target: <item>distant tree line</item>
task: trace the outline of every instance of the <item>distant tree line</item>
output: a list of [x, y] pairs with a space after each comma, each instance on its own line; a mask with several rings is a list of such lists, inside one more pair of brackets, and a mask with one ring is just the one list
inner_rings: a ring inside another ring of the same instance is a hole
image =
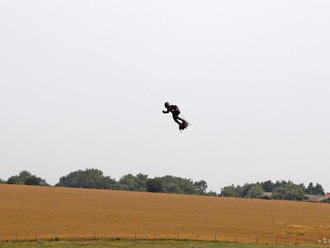
[[[102, 171], [97, 169], [87, 169], [74, 171], [60, 178], [58, 183], [54, 186], [59, 187], [73, 187], [82, 188], [105, 189], [133, 191], [150, 192], [173, 193], [217, 196], [217, 192], [207, 191], [207, 182], [203, 180], [195, 181], [189, 179], [167, 175], [168, 176], [149, 178], [147, 175], [140, 173], [136, 175], [128, 174], [121, 177], [118, 181], [108, 176], [104, 176]], [[271, 199], [298, 200], [304, 200], [307, 195], [324, 195], [323, 185], [310, 183], [306, 188], [303, 184], [295, 184], [290, 181], [279, 181], [273, 182], [270, 180], [267, 181], [241, 185], [232, 185], [221, 188], [221, 192], [218, 196]], [[22, 171], [17, 175], [11, 177], [6, 181], [0, 179], [0, 183], [48, 186], [50, 185], [43, 179], [34, 175], [27, 171]], [[325, 201], [330, 203], [330, 200]]]
[[[188, 194], [205, 195], [211, 195], [216, 196], [217, 194], [211, 191], [207, 192], [207, 182], [203, 180], [197, 181], [191, 181], [193, 180], [179, 177], [169, 176], [169, 175], [161, 177], [150, 178], [146, 175], [140, 173], [136, 175], [128, 174], [122, 177], [117, 182], [115, 179], [108, 176], [104, 176], [102, 171], [97, 169], [88, 169], [84, 170], [74, 171], [65, 176], [62, 176], [59, 181], [55, 186], [58, 187], [74, 187], [81, 188], [104, 189], [135, 191], [137, 191], [171, 193]], [[6, 182], [0, 179], [0, 183], [48, 186], [50, 185], [43, 179], [34, 175], [27, 171], [21, 171], [18, 175], [10, 177]]]
[[151, 178], [141, 173], [136, 175], [128, 174], [122, 177], [117, 181], [113, 178], [103, 175], [103, 172], [97, 169], [88, 169], [84, 170], [80, 170], [72, 172], [65, 176], [61, 177], [59, 181], [55, 186], [60, 187], [79, 187], [83, 188], [108, 189], [134, 191], [160, 192], [165, 193], [195, 194], [204, 195], [216, 195], [216, 192], [206, 192], [207, 188], [207, 183], [203, 180], [195, 182], [189, 179], [171, 176], [167, 176]]
[[275, 183], [270, 180], [269, 181], [246, 184], [242, 186], [238, 185], [237, 186], [233, 185], [227, 186], [222, 188], [220, 195], [223, 196], [235, 197], [254, 198], [274, 199], [293, 200], [304, 200], [307, 195], [325, 195], [322, 185], [316, 183], [315, 187], [313, 183], [311, 183], [306, 187], [302, 184], [294, 184], [293, 182], [284, 180], [280, 181], [276, 181]]

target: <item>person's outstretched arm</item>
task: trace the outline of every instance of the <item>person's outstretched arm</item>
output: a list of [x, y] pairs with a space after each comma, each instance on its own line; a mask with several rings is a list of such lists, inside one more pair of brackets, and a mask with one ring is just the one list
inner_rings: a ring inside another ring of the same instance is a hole
[[165, 115], [166, 114], [170, 112], [168, 108], [165, 112], [164, 110], [162, 111]]

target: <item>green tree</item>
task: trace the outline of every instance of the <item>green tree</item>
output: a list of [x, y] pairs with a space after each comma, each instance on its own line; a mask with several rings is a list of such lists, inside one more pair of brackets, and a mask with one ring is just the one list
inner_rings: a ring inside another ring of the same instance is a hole
[[153, 179], [149, 179], [147, 182], [147, 191], [152, 192], [174, 193], [185, 194], [196, 194], [197, 192], [196, 188], [192, 180], [178, 177], [171, 176], [167, 175], [162, 177], [157, 177]]
[[163, 192], [170, 193], [188, 194], [192, 194], [196, 193], [196, 189], [195, 188], [192, 180], [178, 177], [171, 176], [167, 175], [168, 176], [161, 177], [160, 179], [162, 183]]
[[267, 181], [260, 183], [260, 184], [265, 192], [272, 192], [274, 190], [274, 186], [275, 186], [272, 182], [271, 180], [267, 180]]
[[[319, 194], [321, 195], [325, 193], [320, 183], [315, 186], [311, 183], [306, 190], [304, 184], [295, 184], [291, 181], [285, 181], [285, 180], [273, 182], [269, 180], [264, 182], [253, 184], [246, 184], [242, 186], [236, 185], [238, 186], [230, 185], [232, 186], [227, 186], [221, 189], [221, 196], [247, 197], [271, 199], [302, 200], [303, 200], [306, 194], [306, 191], [311, 192], [314, 194]], [[265, 191], [274, 193], [270, 196], [264, 196]]]
[[29, 185], [41, 185], [42, 181], [42, 179], [37, 177], [32, 177], [34, 176], [27, 178], [26, 178], [24, 182], [24, 184]]
[[203, 180], [199, 180], [201, 181], [194, 182], [193, 184], [195, 188], [195, 191], [199, 194], [205, 194], [208, 186], [207, 187], [207, 182]]
[[162, 181], [159, 177], [155, 177], [157, 178], [149, 179], [146, 184], [147, 186], [147, 191], [150, 192], [163, 192], [163, 188]]
[[273, 191], [277, 188], [287, 184], [289, 183], [284, 180], [280, 181], [279, 180], [275, 182], [274, 185]]
[[321, 185], [318, 183], [314, 186], [312, 182], [311, 181], [306, 189], [307, 194], [314, 195], [324, 195], [325, 193], [323, 189], [322, 185]]
[[272, 196], [273, 199], [277, 199], [294, 200], [303, 200], [306, 193], [305, 190], [305, 188], [302, 184], [298, 185], [294, 184], [291, 182], [292, 183], [283, 184], [283, 185], [276, 188], [275, 189]]
[[8, 184], [17, 184], [34, 185], [47, 186], [50, 184], [47, 184], [45, 180], [41, 178], [31, 174], [31, 173], [25, 170], [22, 171], [18, 174], [20, 175], [10, 177], [7, 181]]
[[255, 184], [251, 186], [248, 191], [246, 195], [246, 197], [251, 198], [262, 198], [264, 193], [264, 191], [261, 185], [259, 184]]
[[321, 186], [318, 182], [314, 188], [314, 194], [319, 195], [325, 195], [324, 188], [323, 190], [322, 184]]
[[8, 184], [24, 184], [25, 180], [33, 175], [29, 172], [25, 170], [24, 170], [20, 172], [19, 175], [14, 176], [10, 177], [7, 181]]
[[0, 180], [0, 184], [5, 184], [7, 182], [1, 179]]
[[249, 191], [254, 184], [245, 184], [241, 187], [240, 194], [239, 192], [240, 197], [247, 197], [247, 195]]
[[126, 175], [122, 177], [119, 181], [119, 182], [121, 189], [125, 190], [134, 191], [147, 191], [147, 186], [148, 176], [140, 173], [135, 176], [131, 174]]
[[80, 170], [72, 172], [67, 175], [60, 178], [59, 182], [54, 186], [67, 187], [78, 187], [85, 188], [106, 189], [119, 189], [119, 186], [117, 182], [113, 179], [107, 176], [104, 176], [102, 171], [97, 169], [87, 169], [85, 170]]
[[314, 186], [312, 182], [311, 181], [306, 189], [306, 193], [312, 195], [313, 195], [314, 191], [313, 193], [314, 189]]
[[238, 185], [236, 188], [234, 184], [231, 184], [233, 185], [223, 187], [222, 189], [221, 187], [221, 191], [220, 196], [233, 197], [241, 197], [241, 189]]

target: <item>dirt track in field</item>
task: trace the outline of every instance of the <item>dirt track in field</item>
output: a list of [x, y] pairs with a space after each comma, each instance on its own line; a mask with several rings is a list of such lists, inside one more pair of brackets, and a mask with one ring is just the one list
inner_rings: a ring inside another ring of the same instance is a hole
[[243, 242], [294, 243], [317, 244], [325, 236], [330, 240], [330, 204], [309, 203], [305, 202], [260, 200], [217, 197], [207, 197], [184, 195], [102, 190], [8, 185], [0, 185], [0, 240], [16, 239], [52, 238], [56, 236], [60, 238], [90, 238], [111, 237], [134, 238], [177, 238], [234, 241]]

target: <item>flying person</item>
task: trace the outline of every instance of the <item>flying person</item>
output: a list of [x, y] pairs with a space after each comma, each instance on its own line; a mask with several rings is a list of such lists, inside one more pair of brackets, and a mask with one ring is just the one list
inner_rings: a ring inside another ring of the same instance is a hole
[[164, 114], [171, 113], [174, 120], [179, 126], [179, 129], [180, 131], [186, 129], [188, 126], [188, 122], [179, 116], [180, 112], [179, 108], [175, 105], [170, 105], [170, 103], [166, 101], [164, 105], [166, 109], [165, 112], [163, 109], [163, 112]]

